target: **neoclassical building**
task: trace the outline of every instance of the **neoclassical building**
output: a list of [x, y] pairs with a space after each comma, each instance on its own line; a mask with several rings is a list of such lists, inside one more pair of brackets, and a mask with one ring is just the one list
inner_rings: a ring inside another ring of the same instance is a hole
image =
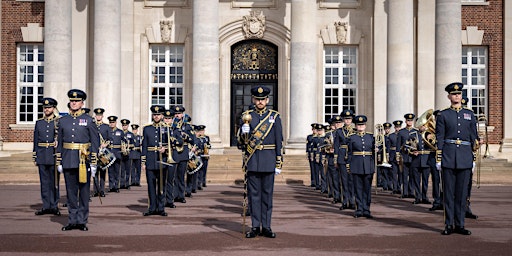
[[402, 119], [405, 113], [413, 112], [419, 115], [428, 109], [442, 109], [449, 105], [443, 86], [454, 81], [462, 81], [465, 85], [464, 96], [468, 98], [468, 107], [487, 120], [490, 142], [512, 146], [512, 73], [504, 68], [512, 65], [512, 5], [502, 0], [220, 0], [1, 0], [1, 58], [2, 72], [0, 90], [0, 141], [2, 150], [31, 149], [33, 124], [43, 114], [38, 99], [44, 96], [57, 98], [60, 112], [66, 112], [66, 92], [73, 87], [87, 91], [86, 108], [104, 107], [107, 115], [115, 115], [143, 125], [151, 121], [149, 108], [152, 104], [183, 105], [195, 124], [205, 124], [213, 143], [214, 152], [220, 153], [226, 148], [233, 146], [238, 116], [251, 104], [250, 87], [264, 85], [271, 87], [270, 106], [282, 113], [287, 153], [302, 153], [311, 122], [322, 122], [348, 108], [369, 117], [369, 125]]

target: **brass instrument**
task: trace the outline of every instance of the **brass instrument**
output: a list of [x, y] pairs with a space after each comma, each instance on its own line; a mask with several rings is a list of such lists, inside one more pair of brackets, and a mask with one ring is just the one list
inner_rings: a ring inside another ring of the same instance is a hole
[[435, 150], [437, 150], [437, 142], [436, 138], [435, 133], [436, 124], [435, 117], [433, 114], [433, 111], [434, 110], [430, 109], [426, 111], [420, 116], [418, 118], [415, 125], [416, 128], [419, 129], [423, 126], [425, 127], [425, 131], [421, 131], [421, 135], [425, 145], [427, 145], [430, 149]]
[[385, 138], [385, 133], [384, 128], [382, 124], [376, 124], [375, 127], [374, 135], [375, 139], [375, 146], [378, 147], [382, 146], [382, 151], [378, 152], [375, 159], [376, 165], [382, 167], [388, 168], [392, 167], [388, 160], [388, 154], [386, 149]]
[[[411, 153], [415, 151], [418, 151], [418, 147], [419, 139], [417, 131], [412, 131], [414, 132], [409, 133], [410, 138], [406, 140], [406, 142], [403, 146], [405, 147], [405, 151], [409, 153]], [[411, 134], [413, 134], [416, 136], [412, 137], [411, 138]]]
[[130, 150], [129, 145], [130, 144], [123, 141], [121, 141], [121, 153], [125, 156], [129, 155]]
[[[478, 119], [477, 125], [479, 136], [482, 132], [483, 134], [482, 134], [485, 139], [485, 151], [483, 156], [481, 152], [481, 148], [478, 140], [476, 140], [474, 145], [473, 147], [473, 151], [476, 155], [476, 162], [477, 160], [476, 167], [476, 172], [477, 176], [476, 180], [477, 188], [480, 188], [480, 182], [481, 168], [482, 158], [491, 158], [490, 151], [489, 153], [488, 136], [488, 132], [487, 125], [488, 127], [487, 119], [485, 115], [481, 115]], [[483, 124], [485, 128], [481, 132], [480, 124]]]
[[331, 154], [334, 153], [334, 140], [333, 131], [329, 131], [324, 135], [324, 139], [323, 143], [320, 147], [323, 153], [327, 154]]
[[171, 142], [174, 142], [175, 138], [172, 136], [171, 135], [171, 130], [169, 125], [167, 125], [168, 135], [168, 146], [167, 148], [168, 152], [167, 163], [172, 164], [178, 163], [173, 159], [172, 153], [173, 145]]

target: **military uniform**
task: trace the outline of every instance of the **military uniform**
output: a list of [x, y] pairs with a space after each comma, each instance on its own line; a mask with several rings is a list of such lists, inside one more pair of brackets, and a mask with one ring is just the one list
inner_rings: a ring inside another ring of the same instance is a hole
[[[33, 135], [33, 157], [34, 163], [38, 166], [40, 181], [40, 188], [42, 203], [42, 209], [35, 212], [36, 215], [53, 214], [60, 215], [60, 212], [58, 208], [59, 192], [58, 180], [60, 176], [58, 175], [55, 164], [55, 140], [58, 123], [58, 117], [53, 112], [49, 116], [45, 116], [37, 121], [36, 122]], [[52, 98], [43, 98], [42, 101], [43, 108], [56, 108], [57, 104], [56, 100]]]
[[130, 125], [132, 129], [133, 139], [132, 137], [133, 146], [130, 151], [129, 157], [131, 161], [131, 182], [130, 186], [140, 186], [141, 168], [141, 150], [142, 136], [138, 134], [139, 133], [135, 131], [138, 131], [139, 125], [135, 124]]
[[[354, 189], [356, 201], [356, 209], [354, 215], [355, 218], [362, 217], [373, 218], [370, 211], [371, 197], [371, 186], [375, 169], [374, 152], [375, 154], [375, 143], [373, 134], [362, 131], [358, 131], [349, 137], [348, 144], [348, 153], [347, 165], [353, 177], [354, 183]], [[367, 117], [363, 115], [359, 115], [354, 118], [355, 125], [361, 125], [366, 123]]]
[[[200, 187], [206, 187], [206, 175], [208, 166], [209, 156], [209, 149], [211, 149], [210, 139], [209, 136], [203, 134], [199, 136], [200, 144], [202, 146], [198, 146], [200, 150], [200, 156], [202, 160], [203, 164], [198, 174], [198, 189], [203, 189]], [[203, 125], [198, 125], [197, 129], [204, 132], [205, 126]], [[208, 152], [205, 151], [208, 150]]]
[[[414, 189], [413, 174], [411, 170], [411, 157], [408, 153], [407, 146], [407, 140], [411, 137], [411, 133], [418, 133], [417, 129], [411, 126], [407, 127], [407, 126], [398, 132], [396, 154], [400, 157], [402, 165], [402, 186], [403, 184], [402, 197], [405, 198], [413, 198]], [[415, 114], [409, 113], [404, 115], [405, 120], [412, 120], [415, 118]]]
[[[470, 231], [464, 228], [464, 219], [466, 211], [466, 202], [468, 191], [468, 186], [474, 159], [473, 149], [478, 138], [476, 125], [477, 121], [472, 110], [464, 108], [459, 104], [455, 103], [454, 105], [439, 112], [436, 118], [437, 160], [436, 167], [442, 168], [445, 220], [445, 229], [441, 234], [448, 235], [454, 232], [466, 235], [471, 235]], [[448, 85], [445, 89], [450, 95], [456, 99], [457, 95], [462, 93], [463, 83], [453, 83]]]
[[[393, 184], [392, 183], [392, 165], [390, 164], [389, 155], [390, 149], [391, 147], [389, 130], [392, 124], [387, 122], [383, 124], [384, 133], [384, 145], [379, 146], [379, 151], [377, 157], [377, 161], [380, 165], [377, 167], [378, 173], [380, 172], [380, 178], [378, 176], [378, 180], [380, 180], [380, 184], [384, 191], [392, 191]], [[388, 166], [384, 161], [386, 158]], [[385, 152], [384, 150], [384, 146], [385, 144]], [[384, 151], [386, 154], [384, 156]]]
[[315, 128], [314, 128], [316, 124], [312, 122], [311, 126], [313, 133], [308, 135], [307, 137], [306, 148], [306, 152], [309, 165], [310, 169], [311, 178], [310, 185], [312, 187], [316, 187], [316, 182], [314, 178], [314, 166], [313, 139], [316, 134], [315, 132]]
[[[122, 159], [121, 146], [124, 143], [126, 143], [123, 131], [114, 126], [115, 127], [109, 127], [109, 135], [108, 140], [110, 141], [109, 148], [116, 158], [115, 162], [108, 168], [109, 184], [109, 188], [110, 188], [109, 192], [119, 192], [120, 187], [121, 169], [121, 163]], [[109, 116], [108, 119], [110, 124], [116, 123], [118, 118], [117, 116]]]
[[[93, 196], [98, 196], [105, 197], [105, 189], [106, 173], [108, 168], [102, 167], [104, 168], [98, 168], [96, 177], [93, 177], [93, 182], [97, 183], [97, 185], [94, 185], [93, 188], [94, 191]], [[108, 140], [109, 136], [109, 126], [101, 121], [96, 121], [96, 126], [97, 126], [100, 137], [100, 143], [104, 143]], [[103, 115], [105, 111], [103, 108], [97, 108], [92, 111], [98, 116], [103, 116]]]
[[[86, 223], [88, 222], [89, 211], [90, 181], [91, 172], [96, 172], [97, 156], [100, 141], [99, 138], [98, 130], [91, 116], [87, 115], [79, 108], [76, 112], [70, 111], [70, 114], [60, 118], [58, 130], [58, 136], [57, 159], [59, 167], [63, 171], [66, 185], [67, 199], [67, 204], [69, 215], [69, 224], [61, 229], [64, 231], [75, 229], [87, 231]], [[84, 91], [73, 89], [68, 92], [69, 101], [83, 101], [87, 98]], [[92, 170], [89, 173], [88, 169]]]
[[130, 123], [130, 121], [126, 119], [121, 120], [123, 135], [124, 133], [124, 139], [125, 147], [123, 151], [122, 149], [121, 156], [122, 156], [121, 163], [120, 189], [128, 189], [130, 186], [131, 164], [132, 165], [130, 158], [130, 151], [134, 144], [133, 140], [134, 138], [134, 134], [128, 130], [128, 126]]
[[185, 120], [185, 115], [179, 119], [179, 114], [183, 114], [186, 109], [182, 106], [175, 106], [173, 108], [175, 115], [175, 120], [172, 129], [177, 130], [178, 133], [181, 133], [184, 144], [180, 153], [176, 151], [175, 155], [173, 151], [173, 159], [177, 162], [175, 165], [175, 172], [174, 197], [174, 202], [186, 203], [185, 194], [186, 187], [185, 182], [186, 173], [189, 156], [189, 145], [193, 143], [194, 137], [191, 132], [191, 128], [189, 124]]
[[398, 133], [400, 129], [402, 124], [402, 120], [394, 120], [393, 123], [396, 131], [388, 135], [389, 143], [389, 160], [392, 167], [391, 181], [393, 194], [401, 194], [402, 178], [399, 163], [397, 157], [397, 143]]
[[327, 145], [326, 140], [325, 128], [327, 128], [322, 124], [317, 124], [318, 135], [316, 138], [317, 143], [316, 152], [316, 172], [318, 176], [320, 192], [323, 194], [327, 194], [327, 185], [326, 172], [325, 168], [327, 167], [326, 156], [324, 149]]
[[177, 150], [176, 143], [169, 143], [172, 137], [174, 142], [179, 140], [181, 144], [179, 144], [182, 149], [183, 145], [180, 131], [175, 127], [173, 126], [174, 110], [164, 110], [164, 121], [166, 124], [166, 128], [167, 132], [170, 136], [168, 141], [162, 142], [168, 146], [167, 153], [165, 160], [168, 164], [163, 167], [167, 169], [166, 186], [166, 192], [165, 196], [166, 200], [165, 207], [173, 208], [177, 207], [174, 204], [174, 193], [176, 175], [175, 173], [177, 165], [177, 162], [175, 162], [174, 157], [177, 156]]
[[414, 173], [413, 178], [414, 176], [413, 183], [414, 181], [415, 198], [413, 204], [428, 204], [432, 203], [428, 199], [427, 195], [428, 185], [428, 180], [430, 175], [431, 163], [430, 164], [432, 150], [426, 145], [424, 140], [419, 130], [417, 133], [410, 134], [409, 140], [413, 140], [417, 141], [416, 148], [414, 149], [409, 149], [409, 154], [411, 157], [411, 168]]
[[245, 152], [247, 159], [245, 162], [249, 196], [251, 204], [251, 216], [252, 226], [251, 231], [246, 234], [246, 238], [253, 238], [260, 234], [260, 226], [262, 229], [261, 234], [266, 237], [275, 238], [276, 234], [271, 229], [271, 222], [273, 203], [273, 198], [274, 178], [276, 174], [280, 173], [282, 165], [282, 143], [283, 139], [281, 118], [279, 112], [262, 107], [258, 108], [258, 105], [267, 106], [260, 101], [266, 101], [270, 93], [270, 89], [266, 87], [260, 86], [251, 89], [251, 93], [257, 109], [246, 111], [241, 117], [250, 115], [251, 119], [249, 123], [244, 126], [243, 117], [240, 121], [240, 126], [242, 130], [242, 135], [246, 134], [250, 135], [247, 141], [241, 141], [243, 136], [239, 136], [239, 142], [245, 145]]
[[[164, 209], [165, 201], [165, 188], [164, 190], [167, 169], [163, 166], [164, 158], [164, 154], [160, 150], [164, 147], [164, 143], [168, 140], [167, 128], [163, 121], [159, 120], [157, 123], [154, 119], [153, 123], [144, 126], [143, 131], [142, 149], [141, 158], [142, 166], [144, 166], [146, 171], [146, 177], [148, 185], [148, 190], [149, 202], [148, 211], [143, 213], [143, 216], [155, 215], [168, 216]], [[155, 105], [150, 108], [153, 115], [162, 115], [165, 109], [163, 106]]]
[[[327, 133], [328, 143], [329, 144], [325, 150], [326, 151], [327, 161], [328, 166], [327, 169], [329, 185], [329, 192], [333, 199], [331, 203], [335, 204], [336, 203], [341, 203], [341, 191], [340, 187], [341, 183], [340, 176], [340, 170], [336, 167], [337, 156], [335, 156], [335, 149], [334, 142], [337, 138], [336, 139], [337, 134], [337, 130], [334, 128]], [[335, 126], [336, 123], [342, 123], [342, 118], [338, 115], [337, 115], [330, 119], [331, 126]]]
[[[348, 153], [347, 155], [348, 145], [348, 140], [350, 136], [354, 133], [354, 128], [350, 125], [345, 125], [341, 128], [337, 129], [334, 143], [335, 153], [335, 158], [340, 172], [342, 188], [342, 204], [339, 210], [348, 209], [355, 209], [353, 176], [348, 172], [347, 165]], [[340, 115], [343, 119], [353, 119], [354, 115], [353, 111], [349, 109], [343, 111]]]

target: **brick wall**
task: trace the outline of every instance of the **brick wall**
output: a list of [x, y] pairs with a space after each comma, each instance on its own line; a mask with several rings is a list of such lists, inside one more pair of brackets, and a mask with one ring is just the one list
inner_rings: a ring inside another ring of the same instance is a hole
[[503, 118], [504, 120], [503, 111], [504, 106], [503, 97], [504, 86], [503, 83], [503, 74], [504, 70], [503, 63], [503, 37], [504, 33], [503, 26], [503, 4], [504, 0], [489, 0], [489, 5], [485, 6], [476, 6], [466, 5], [462, 6], [462, 29], [466, 29], [467, 26], [477, 26], [479, 30], [484, 30], [483, 45], [488, 47], [488, 52], [489, 56], [488, 63], [488, 82], [489, 86], [488, 95], [488, 117], [489, 125], [495, 127], [493, 132], [489, 134], [489, 142], [495, 144], [499, 142], [503, 137]]
[[16, 45], [22, 41], [21, 27], [26, 27], [28, 23], [38, 23], [44, 27], [44, 2], [17, 2], [14, 0], [2, 0], [2, 26], [1, 35], [2, 39], [1, 52], [2, 56], [1, 61], [1, 70], [0, 107], [0, 134], [5, 142], [32, 142], [33, 130], [16, 130], [9, 128], [9, 124], [16, 124]]

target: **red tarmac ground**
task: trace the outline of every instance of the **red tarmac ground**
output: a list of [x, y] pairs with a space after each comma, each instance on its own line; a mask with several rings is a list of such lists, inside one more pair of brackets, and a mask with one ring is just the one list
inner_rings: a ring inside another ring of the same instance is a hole
[[[187, 200], [186, 204], [177, 203], [177, 209], [166, 209], [170, 216], [141, 216], [147, 206], [147, 192], [145, 186], [106, 195], [101, 205], [97, 197], [90, 203], [89, 231], [61, 231], [61, 227], [67, 223], [67, 208], [61, 208], [62, 216], [45, 215], [35, 217], [34, 212], [41, 207], [38, 185], [0, 185], [0, 255], [30, 255], [37, 254], [68, 255], [80, 253], [90, 255], [108, 254], [113, 255], [162, 255], [171, 253], [181, 255], [321, 255], [512, 255], [512, 186], [487, 185], [479, 189], [473, 188], [472, 210], [481, 217], [476, 220], [466, 219], [466, 227], [474, 233], [470, 236], [455, 235], [443, 236], [439, 233], [444, 229], [442, 211], [428, 212], [429, 205], [411, 205], [412, 199], [402, 199], [383, 191], [373, 194], [371, 208], [374, 219], [354, 219], [352, 210], [338, 210], [340, 204], [333, 205], [326, 197], [308, 187], [301, 185], [279, 185], [275, 187], [272, 229], [278, 234], [276, 239], [260, 237], [253, 239], [242, 238], [242, 227], [241, 186], [210, 185]], [[250, 217], [246, 220], [250, 226]], [[61, 194], [65, 193], [62, 185]]]

